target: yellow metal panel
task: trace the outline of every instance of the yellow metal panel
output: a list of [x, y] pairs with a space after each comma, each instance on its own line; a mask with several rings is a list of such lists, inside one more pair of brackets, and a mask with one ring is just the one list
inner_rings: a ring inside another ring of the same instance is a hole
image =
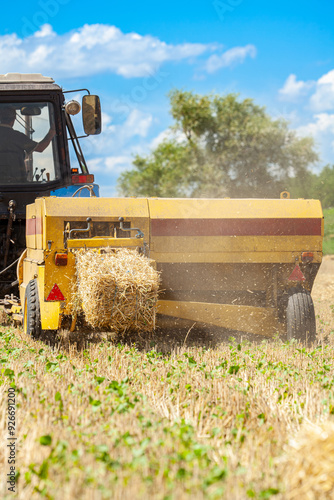
[[20, 303], [22, 306], [23, 308], [24, 304], [25, 298], [26, 287], [26, 283], [24, 281], [19, 287]]
[[65, 198], [50, 197], [46, 198], [41, 198], [36, 200], [36, 207], [40, 207], [40, 223], [43, 229], [43, 248], [48, 249], [48, 241], [51, 241], [51, 248], [61, 250], [64, 245], [64, 228], [65, 222], [85, 221], [87, 217], [91, 217], [93, 225], [95, 221], [118, 222], [119, 217], [123, 216], [124, 222], [131, 221], [131, 227], [139, 227], [143, 232], [145, 236], [145, 241], [149, 243], [149, 220], [147, 199], [123, 198]]
[[44, 213], [42, 200], [40, 198], [36, 204], [36, 248], [41, 249], [46, 248], [43, 244], [43, 240], [45, 235], [45, 215]]
[[25, 304], [25, 297], [26, 287], [30, 280], [37, 278], [41, 316], [41, 321], [42, 329], [49, 330], [58, 329], [58, 325], [60, 310], [60, 302], [44, 302], [44, 290], [45, 268], [43, 265], [38, 265], [37, 261], [26, 258], [23, 262], [23, 274], [24, 280], [19, 287], [20, 291], [20, 300], [21, 304]]
[[43, 241], [43, 248], [46, 249], [48, 248], [48, 241], [50, 241], [52, 250], [57, 249], [63, 249], [64, 245], [64, 220], [60, 217], [45, 217], [45, 231]]
[[53, 216], [67, 219], [69, 217], [98, 217], [100, 221], [110, 220], [110, 217], [138, 217], [136, 218], [148, 217], [148, 208], [147, 199], [139, 198], [96, 198], [98, 197], [84, 198], [77, 197], [71, 198], [49, 197], [44, 199], [46, 217]]
[[[218, 252], [180, 253], [150, 252], [150, 258], [158, 262], [169, 263], [250, 263], [289, 263], [294, 262], [297, 258], [300, 262], [301, 251], [275, 252], [258, 252]], [[322, 252], [314, 252], [314, 263], [320, 263], [322, 259]]]
[[26, 235], [26, 244], [28, 248], [35, 248], [36, 246], [36, 239], [35, 235]]
[[67, 249], [78, 248], [92, 248], [115, 247], [144, 247], [144, 242], [143, 238], [110, 238], [92, 237], [94, 238], [72, 239], [67, 239]]
[[183, 199], [148, 199], [150, 214], [150, 218], [186, 219], [199, 218], [203, 219], [220, 218], [286, 218], [323, 218], [320, 200], [286, 199]]
[[25, 258], [26, 259], [32, 261], [36, 263], [42, 264], [44, 261], [44, 251], [41, 249], [35, 249], [27, 248], [27, 254]]
[[205, 237], [201, 236], [180, 236], [176, 237], [160, 236], [156, 236], [152, 238], [151, 249], [152, 252], [161, 253], [209, 253], [222, 252], [227, 253], [244, 252], [262, 252], [313, 251], [321, 252], [322, 248], [322, 236], [209, 236]]
[[68, 256], [68, 262], [66, 266], [56, 266], [55, 261], [55, 251], [46, 252], [45, 265], [45, 274], [43, 296], [45, 300], [50, 293], [54, 285], [57, 284], [65, 298], [65, 302], [69, 300], [71, 292], [73, 286], [73, 282], [76, 277], [75, 260], [75, 255], [69, 251]]
[[38, 289], [40, 305], [41, 317], [41, 324], [42, 330], [57, 330], [59, 325], [59, 318], [61, 311], [60, 306], [60, 302], [46, 302], [44, 299], [44, 290], [45, 270], [45, 266], [38, 266]]
[[38, 271], [37, 273], [38, 265], [37, 261], [34, 261], [28, 258], [25, 258], [23, 262], [23, 273], [24, 281], [26, 285], [30, 282], [29, 281], [37, 277]]
[[174, 301], [160, 300], [158, 303], [158, 313], [179, 318], [213, 325], [234, 330], [263, 335], [271, 335], [279, 331], [281, 327], [278, 322], [275, 315], [275, 310], [271, 308], [264, 308], [248, 306], [230, 305], [211, 303]]
[[36, 249], [36, 209], [35, 204], [31, 204], [26, 207], [26, 215], [27, 219], [26, 226], [26, 243], [28, 248]]
[[23, 281], [23, 262], [24, 260], [27, 256], [27, 249], [25, 249], [23, 253], [21, 255], [18, 262], [17, 267], [17, 276], [19, 283], [19, 285], [21, 285]]

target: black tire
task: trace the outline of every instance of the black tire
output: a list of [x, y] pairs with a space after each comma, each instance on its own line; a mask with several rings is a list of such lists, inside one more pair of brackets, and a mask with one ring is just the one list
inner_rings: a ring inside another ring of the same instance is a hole
[[316, 322], [313, 301], [309, 292], [305, 290], [298, 290], [291, 293], [289, 297], [286, 312], [287, 336], [287, 340], [296, 339], [311, 345], [316, 339]]
[[41, 333], [41, 324], [40, 309], [38, 289], [37, 280], [35, 279], [29, 282], [26, 288], [25, 301], [25, 309], [24, 313], [25, 323], [25, 327], [26, 333], [34, 338], [39, 338]]

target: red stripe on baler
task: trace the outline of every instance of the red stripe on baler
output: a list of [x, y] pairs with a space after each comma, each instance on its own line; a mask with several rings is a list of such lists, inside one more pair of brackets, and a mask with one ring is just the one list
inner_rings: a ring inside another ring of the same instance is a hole
[[317, 218], [295, 218], [233, 219], [152, 219], [151, 224], [152, 236], [274, 236], [321, 235], [321, 219]]
[[31, 218], [26, 220], [26, 236], [40, 234], [42, 233], [42, 218], [40, 217], [36, 218]]
[[36, 219], [27, 219], [26, 222], [26, 234], [27, 236], [31, 235], [35, 235], [36, 233]]

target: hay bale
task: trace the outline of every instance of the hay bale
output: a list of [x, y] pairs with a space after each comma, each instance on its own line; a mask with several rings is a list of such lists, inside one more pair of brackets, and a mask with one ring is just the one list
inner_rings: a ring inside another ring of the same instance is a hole
[[132, 331], [152, 331], [155, 326], [156, 307], [158, 298], [159, 274], [151, 265], [152, 261], [140, 254], [136, 250], [124, 249], [116, 249], [103, 254], [93, 250], [82, 251], [76, 252], [77, 288], [77, 297], [79, 298], [86, 322], [94, 329], [108, 329], [120, 333]]
[[334, 499], [334, 423], [328, 422], [321, 425], [309, 425], [304, 427], [290, 447], [290, 449], [284, 469], [284, 473], [287, 486], [287, 491], [286, 498], [292, 500], [302, 499], [309, 500]]

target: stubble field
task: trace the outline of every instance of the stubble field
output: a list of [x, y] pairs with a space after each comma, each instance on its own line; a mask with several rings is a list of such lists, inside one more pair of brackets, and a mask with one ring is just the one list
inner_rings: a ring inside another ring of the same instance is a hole
[[[333, 316], [334, 294], [334, 259], [326, 256], [313, 292], [318, 320], [318, 343], [309, 349], [275, 340], [251, 342], [245, 338], [230, 339], [207, 335], [197, 336], [191, 330], [187, 337], [157, 335], [151, 344], [134, 346], [112, 342], [102, 335], [91, 339], [89, 346], [64, 334], [61, 345], [53, 346], [27, 338], [20, 330], [2, 326], [0, 335], [1, 453], [0, 497], [4, 498], [91, 499], [248, 499], [308, 499], [334, 498], [334, 376], [333, 357], [334, 347]], [[15, 388], [15, 442], [17, 482], [14, 493], [7, 489], [9, 430], [8, 389]]]

